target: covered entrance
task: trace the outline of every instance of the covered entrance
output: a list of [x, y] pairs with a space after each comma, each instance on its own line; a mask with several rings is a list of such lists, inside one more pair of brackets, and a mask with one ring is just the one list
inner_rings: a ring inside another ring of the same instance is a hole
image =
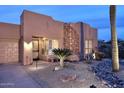
[[40, 60], [47, 60], [48, 56], [51, 55], [52, 55], [52, 49], [57, 48], [58, 48], [58, 40], [50, 39], [42, 37], [33, 37], [32, 40], [33, 44], [32, 42], [33, 46], [33, 60], [39, 59]]

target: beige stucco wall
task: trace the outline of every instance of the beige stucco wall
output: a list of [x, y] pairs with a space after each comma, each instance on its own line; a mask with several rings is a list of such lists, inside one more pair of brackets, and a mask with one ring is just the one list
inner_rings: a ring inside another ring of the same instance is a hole
[[91, 29], [92, 35], [93, 44], [93, 48], [95, 51], [98, 45], [98, 41], [97, 38], [98, 40], [97, 33], [97, 29], [93, 28]]
[[18, 25], [8, 23], [4, 23], [0, 22], [0, 63], [4, 63], [17, 62], [19, 61], [18, 58], [19, 60], [18, 55], [19, 57], [19, 52], [18, 52], [19, 50], [19, 46], [18, 48], [19, 42], [18, 44], [20, 36], [19, 34], [20, 28], [20, 26]]
[[20, 32], [20, 26], [15, 24], [5, 23], [0, 22], [0, 38], [3, 38], [7, 39], [5, 38], [12, 39], [19, 39], [20, 37], [19, 30]]
[[[65, 47], [63, 45], [63, 39], [64, 35], [63, 30], [64, 26], [63, 28], [64, 23], [63, 22], [55, 21], [52, 17], [28, 11], [23, 11], [23, 12], [20, 19], [20, 25], [11, 24], [7, 23], [0, 23], [0, 39], [6, 39], [17, 40], [18, 43], [19, 41], [19, 61], [23, 63], [25, 65], [29, 64], [33, 62], [32, 53], [32, 36], [43, 37], [51, 39], [54, 39], [59, 41], [59, 47], [61, 48]], [[74, 30], [76, 30], [80, 37], [81, 35], [81, 27], [83, 31], [82, 38], [81, 37], [79, 38], [80, 40], [81, 41], [81, 39], [86, 40], [93, 40], [93, 48], [95, 49], [97, 45], [97, 29], [92, 28], [90, 25], [83, 23], [82, 24], [84, 25], [81, 25], [81, 22], [77, 22], [79, 23], [71, 23], [71, 27], [72, 26]], [[81, 51], [81, 42], [79, 44]], [[84, 42], [83, 44], [83, 53], [84, 51]]]
[[23, 47], [24, 51], [23, 49], [24, 53], [23, 60], [24, 64], [30, 64], [32, 61], [32, 36], [43, 37], [51, 39], [54, 39], [59, 41], [59, 47], [62, 48], [63, 46], [63, 22], [59, 22], [54, 20], [50, 17], [45, 15], [35, 13], [28, 11], [24, 11], [21, 17], [22, 22], [21, 26], [22, 24], [22, 28], [21, 33], [23, 33]]
[[[97, 29], [93, 28], [89, 25], [85, 23], [83, 23], [83, 30], [84, 38], [83, 36], [84, 41], [87, 40], [92, 40], [93, 41], [92, 46], [93, 46], [93, 50], [97, 50], [96, 49], [98, 43], [97, 38]], [[82, 49], [85, 51], [84, 49], [86, 48]], [[84, 42], [84, 44], [85, 44], [85, 43]]]
[[[3, 41], [7, 41], [9, 43], [14, 42], [18, 42], [19, 46], [19, 61], [23, 63], [25, 65], [32, 63], [33, 60], [32, 55], [32, 36], [43, 37], [51, 39], [54, 39], [59, 41], [59, 47], [61, 48], [65, 47], [63, 45], [63, 39], [64, 35], [63, 30], [64, 32], [63, 27], [64, 23], [63, 22], [55, 21], [52, 17], [40, 14], [39, 14], [32, 12], [24, 10], [21, 16], [20, 21], [20, 25], [12, 24], [8, 23], [4, 23], [0, 22], [0, 41], [5, 42]], [[97, 46], [97, 29], [91, 27], [90, 25], [83, 23], [83, 40], [93, 40], [93, 48], [95, 49]], [[77, 32], [79, 35], [80, 42], [81, 40], [80, 34], [81, 32], [81, 22], [77, 22], [79, 23], [71, 23], [71, 25]], [[4, 47], [3, 45], [7, 45], [5, 44], [4, 44], [0, 46]], [[16, 50], [12, 49], [10, 50], [14, 51]], [[82, 43], [79, 43], [79, 47], [81, 44]], [[14, 52], [13, 53], [14, 55]]]

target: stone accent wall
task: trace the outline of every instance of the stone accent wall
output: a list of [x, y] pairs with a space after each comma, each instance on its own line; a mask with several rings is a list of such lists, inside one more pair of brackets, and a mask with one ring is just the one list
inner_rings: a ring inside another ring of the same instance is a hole
[[64, 48], [66, 48], [72, 50], [74, 53], [79, 54], [79, 48], [80, 50], [79, 45], [80, 40], [79, 39], [79, 35], [75, 29], [70, 25], [72, 24], [69, 24], [65, 23], [64, 26]]

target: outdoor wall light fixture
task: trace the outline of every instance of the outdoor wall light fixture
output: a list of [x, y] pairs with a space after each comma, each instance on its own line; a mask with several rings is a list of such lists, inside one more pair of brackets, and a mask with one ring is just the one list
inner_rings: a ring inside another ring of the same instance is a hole
[[48, 38], [43, 38], [43, 40], [46, 40]]

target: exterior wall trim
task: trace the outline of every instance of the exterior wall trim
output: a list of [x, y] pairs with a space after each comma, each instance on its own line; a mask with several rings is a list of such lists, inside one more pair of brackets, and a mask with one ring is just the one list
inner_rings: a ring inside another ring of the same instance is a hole
[[83, 28], [83, 23], [81, 21], [80, 26], [80, 30], [81, 28], [80, 35], [80, 60], [82, 61], [84, 57], [83, 58], [84, 54], [84, 52], [83, 54], [84, 50], [84, 45], [83, 47], [84, 43], [84, 39], [83, 35], [84, 37]]

